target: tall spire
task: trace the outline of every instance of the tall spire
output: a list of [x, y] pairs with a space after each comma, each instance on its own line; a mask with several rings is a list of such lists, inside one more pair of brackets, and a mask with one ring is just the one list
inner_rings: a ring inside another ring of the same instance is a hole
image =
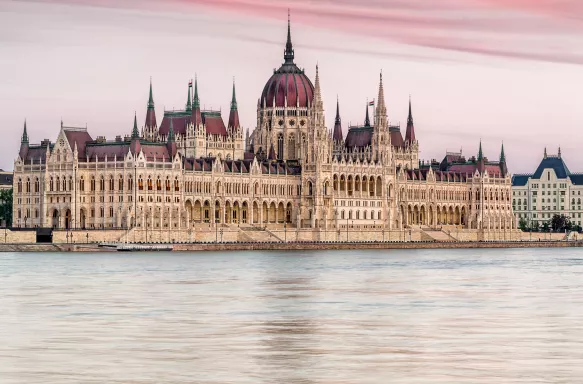
[[149, 95], [148, 108], [154, 108], [153, 92], [152, 87], [152, 79], [150, 76], [150, 84]]
[[367, 99], [366, 110], [366, 115], [364, 125], [366, 127], [370, 127], [369, 109], [369, 103]]
[[410, 96], [409, 99], [409, 110], [408, 114], [407, 125], [405, 141], [410, 145], [416, 141], [414, 125], [412, 113], [411, 98]]
[[479, 148], [478, 157], [478, 161], [484, 160], [483, 159], [482, 143], [480, 139]]
[[231, 110], [237, 110], [236, 92], [235, 87], [235, 82], [233, 78], [232, 96], [231, 105]]
[[382, 72], [381, 70], [380, 77], [377, 106], [377, 115], [386, 115], [386, 108], [384, 96], [384, 90]]
[[137, 123], [137, 115], [135, 112], [134, 121], [134, 126], [133, 124], [132, 134], [131, 138], [134, 139], [139, 139], [140, 135], [139, 134]]
[[24, 122], [24, 127], [21, 142], [22, 144], [27, 143], [29, 143], [29, 140], [27, 132], [27, 127], [26, 118]]
[[501, 147], [500, 160], [499, 165], [501, 170], [502, 176], [506, 176], [508, 173], [508, 169], [506, 164], [506, 160], [504, 150], [504, 144], [502, 143]]
[[200, 102], [198, 94], [197, 77], [195, 74], [194, 96], [193, 104], [193, 108], [200, 108]]
[[284, 59], [286, 64], [293, 64], [294, 56], [294, 51], [291, 39], [291, 28], [290, 15], [290, 11], [288, 8], [288, 24], [287, 37], [286, 48], [284, 54]]
[[232, 99], [231, 102], [231, 106], [228, 124], [228, 127], [237, 129], [240, 127], [240, 123], [239, 118], [237, 105], [235, 87], [235, 83], [233, 79]]
[[189, 81], [188, 92], [188, 94], [186, 106], [186, 110], [187, 112], [191, 112], [192, 110], [191, 96], [192, 86], [192, 81]]
[[341, 120], [339, 110], [339, 101], [337, 97], [337, 106], [333, 136], [333, 140], [336, 142], [340, 142], [343, 140], [343, 136], [341, 124]]
[[562, 157], [561, 153], [561, 149], [559, 146], [558, 151], [558, 157], [561, 158]]
[[152, 78], [150, 78], [149, 100], [148, 102], [147, 109], [145, 125], [147, 127], [156, 127], [157, 125], [155, 111], [155, 107], [153, 98], [152, 83]]
[[544, 159], [548, 158], [547, 157], [547, 150], [545, 146], [544, 151]]
[[192, 123], [194, 124], [195, 130], [201, 123], [202, 125], [202, 117], [200, 107], [200, 102], [198, 92], [198, 87], [197, 76], [195, 75], [194, 93], [192, 111]]
[[319, 73], [319, 66], [317, 63], [316, 68], [316, 73], [314, 87], [314, 96], [313, 104], [316, 108], [323, 109], [321, 91]]

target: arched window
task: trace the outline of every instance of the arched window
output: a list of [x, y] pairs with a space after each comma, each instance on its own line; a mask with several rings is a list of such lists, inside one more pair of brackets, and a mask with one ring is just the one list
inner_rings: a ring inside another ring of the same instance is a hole
[[341, 219], [345, 219], [345, 212], [343, 209], [341, 212]]
[[[17, 185], [17, 189], [18, 193], [21, 193], [22, 191], [22, 181], [19, 177]], [[52, 177], [51, 179], [51, 191], [52, 189]]]
[[166, 191], [170, 191], [170, 181], [168, 176], [165, 183]]
[[128, 189], [130, 192], [133, 188], [133, 180], [131, 174], [128, 178]]
[[312, 183], [311, 181], [308, 181], [308, 195], [311, 196], [312, 196], [313, 192]]
[[378, 211], [377, 215], [377, 219], [380, 220], [382, 220], [382, 212], [380, 211]]
[[90, 185], [90, 189], [92, 192], [96, 190], [96, 184], [94, 176], [91, 177]]
[[70, 175], [69, 180], [68, 187], [71, 192], [73, 189], [73, 180], [71, 176]]
[[177, 193], [179, 190], [179, 182], [177, 177], [176, 176], [174, 183], [174, 188]]
[[62, 182], [62, 190], [65, 191], [67, 190], [66, 177], [63, 177]]
[[148, 176], [147, 185], [148, 190], [152, 190], [153, 188], [153, 186], [152, 181], [150, 176]]
[[29, 193], [30, 193], [30, 178], [27, 178], [26, 183], [26, 192]]
[[105, 183], [104, 176], [101, 176], [100, 183], [100, 191], [104, 191], [105, 189]]
[[39, 216], [39, 210], [37, 209], [35, 209], [35, 216], [33, 217], [38, 218]]
[[100, 210], [100, 217], [104, 217], [105, 216], [104, 213], [104, 207], [101, 207]]
[[60, 191], [60, 178], [58, 175], [56, 178], [56, 190], [57, 192]]
[[123, 177], [121, 174], [119, 177], [118, 183], [118, 187], [119, 191], [123, 191], [124, 187], [124, 182]]
[[109, 179], [109, 189], [110, 191], [114, 191], [114, 178], [112, 174]]
[[159, 176], [158, 175], [156, 182], [156, 189], [159, 191], [163, 190], [162, 189], [162, 184]]
[[284, 148], [283, 141], [283, 134], [281, 133], [279, 133], [277, 139], [277, 158], [278, 160], [282, 160], [283, 158], [283, 146]]
[[296, 143], [295, 136], [293, 133], [289, 135], [288, 144], [288, 159], [293, 160], [295, 159], [295, 147]]
[[38, 176], [36, 179], [35, 177], [35, 193], [38, 193], [40, 189], [40, 184]]
[[113, 217], [114, 215], [114, 211], [113, 207], [110, 207], [109, 210], [109, 217]]
[[138, 183], [138, 188], [139, 190], [143, 190], [144, 188], [143, 181], [141, 176], [139, 176]]

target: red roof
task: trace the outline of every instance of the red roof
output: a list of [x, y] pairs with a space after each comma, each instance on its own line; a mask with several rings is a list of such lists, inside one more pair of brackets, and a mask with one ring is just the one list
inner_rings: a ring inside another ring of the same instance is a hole
[[395, 129], [391, 129], [389, 132], [391, 140], [391, 145], [394, 147], [404, 147], [404, 142], [400, 130]]
[[115, 157], [118, 160], [123, 160], [129, 151], [129, 143], [125, 143], [113, 144], [107, 143], [109, 144], [95, 145], [91, 145], [87, 146], [86, 151], [81, 157], [84, 161], [88, 156], [90, 162], [94, 162], [97, 156], [98, 161], [103, 161], [107, 157], [108, 161], [113, 161]]
[[225, 125], [220, 115], [216, 116], [214, 115], [203, 114], [203, 122], [204, 122], [207, 134], [221, 135], [226, 136], [227, 132]]
[[93, 140], [89, 134], [86, 129], [75, 129], [65, 128], [64, 131], [66, 137], [72, 150], [74, 151], [76, 143], [78, 151], [78, 157], [83, 160], [86, 156], [85, 149], [86, 151], [86, 143]]
[[294, 64], [284, 64], [280, 69], [275, 72], [267, 82], [261, 96], [261, 106], [265, 105], [268, 107], [284, 107], [287, 96], [287, 105], [293, 107], [297, 106], [306, 108], [313, 101], [314, 87], [312, 83], [306, 75]]

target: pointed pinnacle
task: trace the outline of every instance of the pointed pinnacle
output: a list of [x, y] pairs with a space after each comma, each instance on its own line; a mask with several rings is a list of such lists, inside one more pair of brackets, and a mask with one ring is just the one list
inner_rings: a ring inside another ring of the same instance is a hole
[[152, 77], [150, 77], [150, 86], [149, 95], [148, 108], [150, 109], [154, 108], [153, 94], [152, 87]]
[[134, 122], [132, 133], [132, 138], [139, 138], [139, 133], [137, 123], [137, 114], [135, 111]]
[[233, 82], [232, 97], [231, 106], [231, 110], [237, 110], [236, 92], [235, 87], [235, 81], [233, 77]]

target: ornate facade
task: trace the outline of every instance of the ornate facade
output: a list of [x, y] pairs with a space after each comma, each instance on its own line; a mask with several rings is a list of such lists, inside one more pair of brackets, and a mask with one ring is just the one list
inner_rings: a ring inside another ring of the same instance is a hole
[[374, 228], [400, 230], [410, 227], [454, 226], [458, 228], [496, 230], [514, 228], [511, 200], [511, 178], [507, 170], [503, 149], [499, 161], [491, 162], [483, 156], [480, 143], [478, 156], [467, 160], [460, 154], [448, 154], [442, 162], [419, 162], [419, 148], [410, 101], [405, 138], [399, 127], [389, 125], [381, 73], [373, 120], [369, 116], [368, 102], [363, 126], [351, 126], [344, 137], [338, 102], [333, 130], [328, 129], [325, 119], [318, 67], [314, 83], [296, 66], [289, 22], [283, 64], [268, 80], [258, 100], [256, 128], [244, 138], [233, 87], [228, 124], [224, 124], [220, 111], [201, 111], [197, 80], [189, 84], [186, 106], [183, 111], [166, 111], [158, 127], [151, 82], [145, 122], [141, 132], [135, 117], [131, 134], [108, 142], [103, 136], [94, 139], [85, 128], [66, 127], [62, 124], [56, 141], [31, 145], [25, 126], [14, 170], [14, 226], [100, 229], [109, 228], [144, 228], [178, 230], [204, 224], [208, 227], [227, 226], [287, 227], [315, 232], [340, 230], [348, 227], [363, 231]]

